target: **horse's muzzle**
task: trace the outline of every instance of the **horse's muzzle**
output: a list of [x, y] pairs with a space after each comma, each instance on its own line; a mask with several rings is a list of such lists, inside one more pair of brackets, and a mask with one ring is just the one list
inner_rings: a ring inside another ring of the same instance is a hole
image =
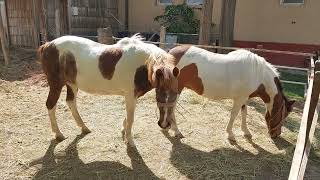
[[275, 139], [281, 135], [281, 129], [279, 130], [277, 130], [273, 132], [269, 133], [271, 138], [274, 139]]

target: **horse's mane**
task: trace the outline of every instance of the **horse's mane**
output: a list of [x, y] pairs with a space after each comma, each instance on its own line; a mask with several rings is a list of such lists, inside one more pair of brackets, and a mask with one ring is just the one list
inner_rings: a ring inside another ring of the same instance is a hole
[[[234, 55], [239, 57], [246, 57], [244, 58], [247, 62], [249, 60], [257, 63], [256, 64], [256, 65], [261, 67], [266, 66], [271, 72], [275, 77], [279, 77], [279, 73], [276, 67], [275, 67], [271, 64], [265, 60], [266, 59], [256, 54], [244, 49], [238, 49], [240, 50], [233, 51], [228, 54], [229, 55]], [[258, 66], [257, 68], [259, 68]]]
[[[138, 51], [142, 51], [149, 55], [148, 56], [145, 62], [146, 67], [147, 65], [148, 71], [148, 79], [151, 80], [151, 78], [153, 71], [153, 67], [159, 65], [163, 67], [167, 67], [167, 63], [171, 65], [174, 61], [172, 60], [174, 56], [169, 55], [167, 52], [153, 44], [151, 44], [143, 42], [145, 39], [141, 34], [137, 33], [132, 36], [123, 38], [117, 42], [117, 45], [124, 46], [131, 45]], [[168, 71], [164, 69], [163, 74], [164, 72], [164, 77], [168, 77], [170, 76]]]
[[137, 34], [132, 35], [134, 36], [128, 37], [123, 38], [117, 42], [117, 44], [122, 45], [124, 45], [132, 43], [134, 44], [143, 43], [143, 39], [144, 40], [146, 39], [139, 33], [135, 33]]

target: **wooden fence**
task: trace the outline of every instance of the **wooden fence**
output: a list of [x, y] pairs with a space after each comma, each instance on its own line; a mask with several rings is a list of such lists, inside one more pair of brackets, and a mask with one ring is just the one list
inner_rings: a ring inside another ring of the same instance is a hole
[[318, 56], [316, 63], [311, 59], [311, 67], [309, 79], [308, 84], [309, 84], [303, 112], [302, 120], [301, 121], [299, 133], [294, 154], [290, 171], [289, 180], [302, 180], [306, 169], [308, 158], [310, 151], [315, 129], [317, 122], [320, 108], [318, 100], [319, 100], [320, 84], [320, 61]]

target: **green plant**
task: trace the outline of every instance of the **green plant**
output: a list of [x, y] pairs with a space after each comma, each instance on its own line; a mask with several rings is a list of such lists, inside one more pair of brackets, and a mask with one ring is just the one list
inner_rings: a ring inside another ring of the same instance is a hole
[[194, 11], [188, 5], [184, 3], [185, 4], [175, 5], [170, 5], [166, 6], [165, 10], [164, 15], [161, 15], [154, 18], [154, 20], [158, 22], [163, 26], [167, 27], [167, 32], [176, 33], [198, 33], [199, 31], [199, 21], [195, 17]]

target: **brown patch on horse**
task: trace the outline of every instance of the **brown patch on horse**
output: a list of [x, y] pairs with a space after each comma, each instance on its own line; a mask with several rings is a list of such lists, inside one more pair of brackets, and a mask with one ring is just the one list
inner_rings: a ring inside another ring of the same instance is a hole
[[175, 59], [174, 65], [177, 65], [179, 62], [181, 58], [191, 46], [189, 45], [181, 45], [183, 46], [178, 46], [174, 48], [169, 51], [169, 54], [173, 55]]
[[64, 87], [63, 75], [64, 77], [63, 72], [60, 67], [59, 56], [59, 52], [58, 50], [53, 43], [47, 43], [43, 45], [38, 49], [38, 53], [39, 59], [42, 65], [42, 68], [47, 78], [47, 79], [50, 89], [46, 104], [46, 105], [48, 109], [52, 109], [55, 105], [57, 101], [59, 98], [63, 85]]
[[138, 68], [137, 69], [135, 73], [134, 80], [135, 87], [134, 92], [135, 97], [139, 97], [142, 96], [153, 88], [149, 80], [148, 79], [148, 70], [147, 65], [143, 65]]
[[67, 92], [66, 101], [70, 101], [74, 100], [74, 94], [71, 87], [69, 85], [65, 85], [67, 86]]
[[99, 68], [101, 73], [103, 77], [109, 80], [111, 80], [113, 76], [117, 62], [119, 61], [122, 56], [123, 51], [119, 48], [110, 48], [108, 49], [107, 49], [100, 55], [99, 60]]
[[180, 94], [182, 90], [185, 87], [190, 89], [196, 92], [197, 94], [202, 95], [204, 91], [204, 87], [202, 83], [202, 81], [200, 77], [198, 77], [198, 69], [195, 63], [193, 63], [184, 67], [180, 70], [180, 74], [178, 78], [178, 89]]
[[262, 84], [260, 84], [258, 88], [254, 92], [249, 95], [249, 98], [258, 97], [260, 97], [264, 102], [265, 103], [269, 103], [270, 101], [270, 97], [267, 93], [265, 89], [265, 86]]
[[76, 79], [77, 71], [76, 63], [74, 55], [70, 52], [67, 52], [60, 56], [60, 59], [61, 69], [63, 69], [64, 75], [64, 81], [67, 82], [75, 84], [76, 83]]
[[[56, 47], [53, 43], [47, 43], [39, 47], [38, 52], [38, 57], [41, 64], [42, 64], [42, 68], [47, 78], [50, 89], [46, 105], [48, 109], [52, 109], [56, 104], [60, 96], [61, 91], [63, 86], [69, 83], [76, 84], [76, 77], [77, 73], [76, 62], [74, 55], [70, 52], [67, 52], [61, 55]], [[72, 100], [74, 96], [72, 91], [70, 87], [67, 87], [67, 100]]]

